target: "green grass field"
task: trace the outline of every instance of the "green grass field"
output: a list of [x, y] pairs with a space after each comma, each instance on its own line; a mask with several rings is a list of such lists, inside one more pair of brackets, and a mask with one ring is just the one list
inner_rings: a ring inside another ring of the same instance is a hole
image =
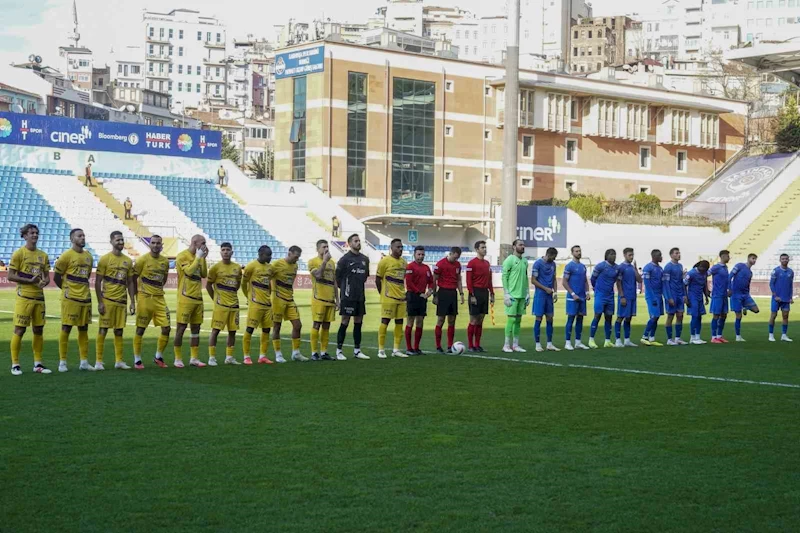
[[[485, 327], [486, 358], [428, 355], [417, 358], [194, 369], [160, 369], [150, 363], [145, 371], [77, 372], [77, 343], [73, 332], [69, 373], [44, 376], [31, 373], [30, 336], [23, 342], [23, 377], [9, 374], [8, 342], [12, 329], [13, 292], [0, 292], [0, 344], [5, 361], [0, 378], [0, 488], [0, 532], [214, 531], [698, 531], [795, 531], [800, 520], [800, 425], [800, 348], [766, 341], [766, 314], [744, 318], [747, 343], [534, 354], [531, 316], [523, 321], [524, 354], [502, 354], [502, 310], [496, 327]], [[56, 371], [58, 318], [48, 319], [45, 364]], [[368, 309], [364, 351], [375, 355], [378, 310], [373, 299]], [[154, 353], [157, 330], [149, 330], [145, 342], [146, 365]], [[58, 292], [48, 291], [48, 314], [59, 315]], [[433, 318], [429, 318], [423, 348], [433, 349]], [[126, 329], [126, 356], [130, 364], [133, 327]], [[302, 307], [305, 340], [310, 326], [308, 305]], [[466, 316], [461, 316], [457, 338], [465, 340]], [[632, 337], [639, 339], [645, 319], [640, 316]], [[95, 324], [89, 329], [93, 362]], [[563, 347], [563, 330], [556, 328], [557, 344]], [[562, 303], [557, 308], [559, 326], [564, 323]], [[105, 360], [114, 362], [109, 338]]]

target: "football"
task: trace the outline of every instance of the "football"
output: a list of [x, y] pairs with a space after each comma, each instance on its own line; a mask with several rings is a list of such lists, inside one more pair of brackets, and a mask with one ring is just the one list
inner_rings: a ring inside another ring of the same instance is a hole
[[463, 343], [459, 341], [456, 341], [452, 346], [452, 353], [457, 354], [459, 355], [464, 353], [465, 349], [465, 347]]

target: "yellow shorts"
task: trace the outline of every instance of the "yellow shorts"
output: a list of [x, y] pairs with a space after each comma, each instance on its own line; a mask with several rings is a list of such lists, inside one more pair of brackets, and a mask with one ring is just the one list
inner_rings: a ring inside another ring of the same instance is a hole
[[312, 315], [312, 319], [314, 322], [325, 323], [333, 322], [335, 318], [335, 306], [330, 304], [325, 303], [314, 300], [312, 300], [311, 309]]
[[212, 329], [222, 330], [226, 329], [230, 332], [237, 331], [239, 324], [239, 308], [230, 308], [218, 305], [215, 305], [212, 316]]
[[45, 326], [45, 301], [25, 298], [18, 296], [16, 299], [14, 313], [14, 326], [26, 328], [31, 326], [36, 327]]
[[273, 301], [272, 312], [273, 316], [273, 320], [276, 324], [284, 321], [299, 320], [299, 313], [296, 305], [294, 301], [287, 301], [276, 297]]
[[383, 302], [385, 303], [381, 303], [381, 318], [384, 319], [397, 320], [405, 318], [406, 314], [406, 306], [405, 302], [393, 303], [387, 303]]
[[259, 328], [264, 329], [270, 329], [273, 325], [273, 319], [272, 308], [251, 303], [248, 310], [247, 323], [247, 327], [255, 329]]
[[170, 313], [163, 296], [151, 296], [140, 293], [138, 299], [136, 318], [136, 324], [138, 328], [144, 328], [148, 327], [151, 321], [158, 327], [170, 327]]
[[203, 323], [204, 315], [204, 305], [202, 301], [180, 301], [179, 299], [177, 306], [177, 323], [194, 325]]
[[61, 319], [62, 325], [82, 327], [83, 326], [88, 326], [92, 321], [92, 307], [90, 303], [88, 304], [80, 303], [69, 300], [62, 299], [61, 304]]
[[105, 308], [105, 314], [99, 316], [99, 328], [104, 329], [122, 329], [126, 326], [127, 312], [126, 306], [104, 300]]

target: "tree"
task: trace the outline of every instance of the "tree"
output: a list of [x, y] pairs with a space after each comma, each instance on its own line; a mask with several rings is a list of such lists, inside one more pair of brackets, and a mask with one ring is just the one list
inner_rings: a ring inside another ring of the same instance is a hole
[[268, 148], [266, 152], [261, 154], [249, 163], [247, 168], [250, 172], [254, 173], [257, 179], [274, 179], [274, 155], [272, 149]]
[[778, 152], [794, 152], [800, 150], [800, 111], [798, 111], [798, 103], [796, 94], [788, 94], [784, 106], [781, 110], [778, 119], [778, 129], [775, 138]]
[[726, 98], [750, 102], [757, 101], [761, 96], [761, 76], [756, 69], [743, 63], [727, 61], [723, 58], [722, 52], [714, 51], [710, 55], [705, 69], [706, 73], [700, 78], [709, 90]]
[[222, 140], [222, 144], [221, 155], [223, 159], [228, 159], [238, 165], [239, 161], [239, 151], [230, 141], [223, 133]]

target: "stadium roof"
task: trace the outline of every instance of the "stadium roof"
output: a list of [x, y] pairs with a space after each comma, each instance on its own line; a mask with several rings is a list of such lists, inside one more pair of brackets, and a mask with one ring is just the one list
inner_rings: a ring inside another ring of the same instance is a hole
[[750, 47], [733, 50], [726, 53], [725, 58], [729, 60], [741, 62], [756, 68], [761, 73], [770, 73], [793, 85], [800, 85], [800, 40], [775, 43], [763, 43]]
[[492, 218], [470, 217], [434, 216], [391, 214], [383, 214], [366, 217], [360, 220], [363, 224], [391, 226], [389, 225], [416, 227], [423, 226], [446, 227], [457, 227], [468, 228], [486, 222], [493, 222]]

